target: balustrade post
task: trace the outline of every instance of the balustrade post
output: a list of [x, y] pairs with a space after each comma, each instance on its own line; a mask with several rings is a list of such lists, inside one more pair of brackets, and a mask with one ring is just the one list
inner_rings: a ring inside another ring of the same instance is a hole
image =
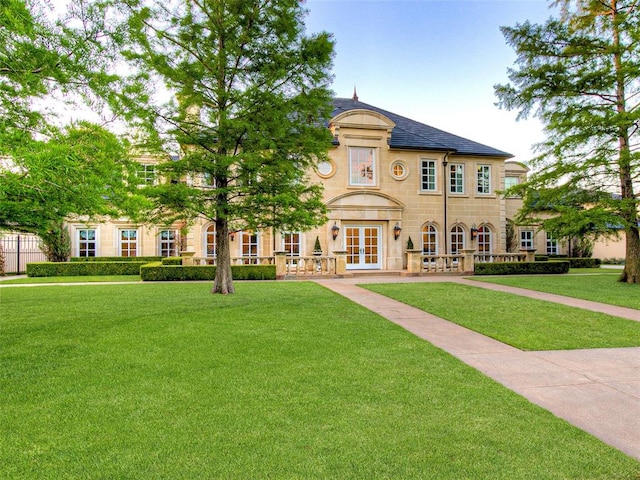
[[535, 255], [536, 249], [520, 249], [520, 251], [526, 254], [525, 262], [535, 262]]
[[406, 250], [407, 256], [407, 275], [419, 275], [422, 271], [421, 254], [422, 254], [421, 250], [412, 250]]
[[285, 278], [287, 268], [286, 264], [287, 258], [287, 251], [275, 251], [276, 279], [281, 280]]
[[461, 252], [464, 255], [462, 272], [474, 272], [475, 268], [475, 249], [462, 249]]
[[194, 259], [195, 251], [182, 251], [180, 252], [179, 252], [182, 259], [182, 265], [185, 266], [193, 266], [194, 264]]
[[347, 255], [347, 251], [332, 251], [335, 256], [335, 275], [344, 275], [346, 272], [346, 266], [347, 264], [346, 259]]

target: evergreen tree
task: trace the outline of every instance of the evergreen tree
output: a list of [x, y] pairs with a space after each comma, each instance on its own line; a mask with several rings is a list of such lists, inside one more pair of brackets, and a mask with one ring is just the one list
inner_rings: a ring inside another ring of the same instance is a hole
[[[520, 185], [512, 192], [524, 195], [524, 206], [519, 219], [538, 222], [560, 240], [585, 235], [595, 237], [612, 234], [614, 227], [623, 227], [626, 235], [626, 262], [621, 281], [640, 284], [640, 238], [638, 224], [640, 157], [638, 149], [640, 134], [640, 8], [635, 0], [567, 0], [558, 2], [562, 13], [559, 19], [550, 18], [544, 25], [527, 23], [501, 28], [506, 39], [517, 53], [516, 68], [509, 70], [510, 84], [495, 86], [501, 108], [518, 110], [520, 118], [535, 114], [543, 122], [547, 138], [539, 147], [539, 154], [532, 162], [534, 172], [525, 184]], [[539, 213], [552, 210], [556, 217], [549, 219], [542, 218]], [[576, 199], [580, 200], [582, 208], [576, 208]]]
[[325, 221], [320, 185], [310, 185], [306, 174], [315, 163], [325, 157], [332, 138], [324, 122], [329, 118], [331, 93], [327, 87], [334, 46], [328, 34], [306, 35], [303, 24], [304, 10], [299, 0], [147, 0], [119, 0], [120, 11], [127, 19], [129, 47], [123, 53], [141, 75], [148, 75], [148, 88], [166, 92], [173, 100], [163, 102], [156, 97], [131, 104], [131, 111], [148, 130], [150, 142], [164, 150], [179, 146], [179, 158], [161, 164], [160, 171], [168, 181], [147, 190], [156, 203], [152, 218], [191, 220], [198, 217], [215, 222], [217, 241], [217, 269], [212, 292], [225, 294], [234, 292], [230, 264], [229, 234], [231, 230], [252, 230], [268, 228], [294, 230], [309, 228]]

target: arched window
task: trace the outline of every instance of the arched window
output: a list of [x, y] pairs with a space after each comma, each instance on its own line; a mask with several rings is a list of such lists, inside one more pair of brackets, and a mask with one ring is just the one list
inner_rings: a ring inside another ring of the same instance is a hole
[[454, 255], [459, 254], [465, 247], [465, 231], [461, 225], [456, 225], [451, 228], [450, 234], [450, 253]]
[[482, 254], [487, 254], [491, 253], [492, 249], [492, 233], [490, 228], [486, 225], [481, 225], [478, 229], [477, 236], [478, 248], [478, 252]]
[[208, 226], [205, 232], [205, 245], [206, 257], [212, 258], [216, 257], [216, 250], [217, 246], [216, 241], [216, 231], [215, 224], [210, 224], [212, 225]]
[[428, 224], [422, 227], [422, 255], [438, 255], [437, 234], [438, 234], [437, 229], [433, 224]]

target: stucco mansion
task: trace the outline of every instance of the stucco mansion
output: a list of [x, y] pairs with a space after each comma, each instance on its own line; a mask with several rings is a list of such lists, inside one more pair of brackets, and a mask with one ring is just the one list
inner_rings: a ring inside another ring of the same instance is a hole
[[[523, 179], [527, 172], [526, 167], [512, 160], [509, 153], [451, 134], [359, 101], [355, 93], [353, 98], [336, 98], [333, 102], [334, 109], [328, 125], [334, 137], [328, 161], [319, 164], [310, 179], [324, 184], [324, 198], [328, 211], [328, 221], [323, 227], [306, 232], [240, 231], [231, 233], [231, 256], [239, 262], [248, 263], [267, 261], [278, 252], [285, 252], [290, 257], [311, 257], [318, 238], [324, 258], [339, 252], [346, 261], [346, 270], [402, 270], [407, 268], [407, 249], [421, 252], [423, 262], [439, 257], [454, 258], [466, 250], [483, 257], [524, 249], [536, 249], [537, 253], [560, 254], [560, 246], [550, 237], [529, 227], [516, 227], [508, 240], [507, 225], [520, 206], [520, 199], [505, 197], [498, 192]], [[134, 224], [125, 218], [98, 224], [69, 221], [73, 256], [179, 256], [181, 251], [187, 251], [198, 263], [214, 263], [216, 251], [215, 230], [210, 221], [198, 221], [181, 235], [179, 227], [150, 227]], [[140, 182], [156, 182], [152, 158], [141, 158]]]

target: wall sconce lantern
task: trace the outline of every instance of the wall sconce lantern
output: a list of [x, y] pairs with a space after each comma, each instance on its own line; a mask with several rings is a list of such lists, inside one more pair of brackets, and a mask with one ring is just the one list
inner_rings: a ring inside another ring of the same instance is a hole
[[478, 234], [478, 229], [476, 228], [476, 224], [474, 223], [471, 228], [471, 238], [472, 240], [477, 238]]
[[331, 228], [331, 232], [332, 234], [333, 240], [337, 240], [336, 239], [339, 233], [339, 229], [340, 230], [335, 221], [334, 224]]
[[397, 240], [400, 236], [402, 229], [399, 225], [397, 222], [393, 229], [394, 239]]
[[231, 231], [229, 234], [230, 240], [233, 241], [235, 240], [236, 233], [235, 231]]

